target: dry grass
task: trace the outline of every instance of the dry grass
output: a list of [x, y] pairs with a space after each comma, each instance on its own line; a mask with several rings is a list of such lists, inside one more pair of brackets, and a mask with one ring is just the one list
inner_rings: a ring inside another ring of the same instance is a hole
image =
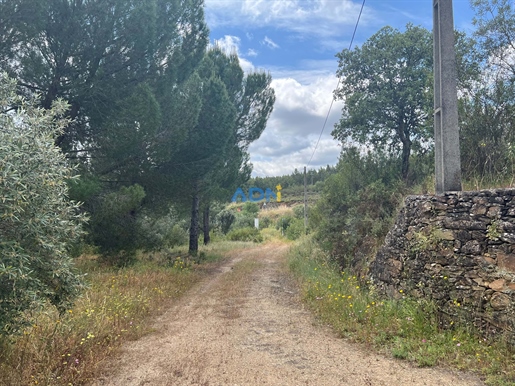
[[262, 263], [254, 260], [242, 260], [233, 265], [227, 273], [220, 278], [222, 279], [218, 282], [215, 290], [223, 294], [223, 301], [219, 308], [220, 311], [223, 312], [225, 318], [230, 319], [235, 319], [241, 316], [240, 312], [241, 308], [245, 301], [245, 296], [249, 283], [248, 279], [251, 274], [262, 265]]
[[475, 372], [483, 377], [487, 385], [498, 386], [515, 385], [514, 347], [509, 345], [502, 335], [485, 339], [469, 325], [456, 325], [451, 329], [439, 329], [438, 316], [435, 306], [430, 301], [411, 299], [407, 297], [397, 300], [380, 298], [364, 281], [348, 272], [339, 272], [329, 261], [326, 255], [307, 237], [298, 242], [290, 251], [290, 267], [297, 276], [302, 286], [303, 299], [322, 321], [332, 326], [338, 334], [351, 340], [368, 344], [397, 358], [411, 361], [422, 367], [438, 365]]
[[[30, 328], [26, 329], [22, 335], [0, 342], [0, 385], [81, 385], [94, 378], [99, 371], [104, 360], [111, 355], [124, 341], [136, 339], [146, 333], [149, 319], [168, 307], [199, 281], [207, 270], [202, 266], [191, 267], [187, 261], [177, 256], [167, 265], [139, 261], [134, 267], [119, 270], [100, 266], [92, 259], [84, 259], [81, 264], [90, 284], [87, 290], [72, 309], [68, 310], [65, 315], [59, 315], [50, 307], [32, 315]], [[218, 252], [215, 246], [206, 251], [206, 260], [213, 260], [230, 247], [223, 244]]]
[[284, 205], [279, 206], [279, 207], [262, 210], [259, 213], [258, 217], [261, 219], [267, 217], [274, 222], [275, 222], [280, 218], [286, 216], [293, 216], [294, 214], [292, 207], [291, 207]]

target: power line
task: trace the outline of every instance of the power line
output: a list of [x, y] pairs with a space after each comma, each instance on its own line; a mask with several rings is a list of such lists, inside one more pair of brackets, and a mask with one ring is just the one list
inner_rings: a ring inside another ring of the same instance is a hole
[[[312, 154], [306, 166], [307, 167], [309, 166], [318, 147], [322, 135], [324, 131], [334, 102], [334, 98], [332, 98], [326, 117], [320, 134]], [[353, 33], [349, 46], [349, 52], [351, 48], [355, 37], [355, 36], [360, 20], [365, 3], [366, 0], [363, 0], [361, 8], [358, 17]], [[341, 77], [339, 77], [336, 88], [337, 90], [341, 81]]]

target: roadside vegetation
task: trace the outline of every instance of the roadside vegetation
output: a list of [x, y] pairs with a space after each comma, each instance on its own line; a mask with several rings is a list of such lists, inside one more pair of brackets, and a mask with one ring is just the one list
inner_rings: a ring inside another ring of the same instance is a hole
[[[43, 1], [36, 11], [24, 1], [0, 1], [0, 63], [6, 72], [0, 73], [0, 379], [2, 385], [79, 385], [92, 378], [106, 358], [124, 341], [148, 332], [149, 320], [193, 286], [223, 250], [280, 238], [298, 242], [292, 252], [292, 268], [302, 280], [305, 299], [320, 317], [343, 335], [425, 366], [444, 364], [480, 372], [491, 385], [515, 384], [514, 350], [498, 338], [483, 340], [468, 325], [440, 331], [437, 311], [430, 302], [415, 302], [401, 294], [401, 300], [381, 300], [366, 281], [368, 265], [390, 228], [403, 198], [408, 194], [433, 193], [434, 153], [432, 139], [432, 47], [430, 31], [410, 24], [402, 31], [385, 26], [359, 47], [337, 53], [340, 84], [334, 95], [345, 106], [332, 134], [342, 147], [339, 163], [307, 172], [308, 224], [304, 224], [304, 175], [296, 169], [291, 175], [250, 179], [252, 167], [248, 149], [264, 130], [276, 99], [270, 74], [259, 71], [245, 74], [236, 55], [208, 45], [209, 37], [201, 0], [182, 2], [159, 0], [136, 3], [126, 0], [75, 2]], [[510, 0], [471, 0], [476, 13], [473, 35], [456, 32], [463, 189], [479, 189], [514, 186], [515, 167], [515, 70], [513, 50], [515, 10]], [[283, 203], [227, 203], [237, 186], [276, 190], [281, 185]], [[77, 34], [77, 25], [85, 26], [85, 33]]]
[[[281, 234], [281, 221], [284, 217], [295, 218], [294, 209], [285, 207], [269, 210], [264, 215], [270, 217], [268, 226], [259, 230], [246, 225], [259, 213], [257, 204], [247, 203], [243, 205], [228, 205], [226, 209], [239, 220], [230, 226], [227, 235], [222, 234], [221, 223], [213, 220], [212, 241], [209, 245], [200, 247], [197, 256], [189, 256], [187, 237], [177, 230], [177, 224], [172, 221], [168, 224], [174, 231], [171, 246], [154, 251], [135, 251], [130, 265], [118, 266], [102, 257], [97, 248], [83, 246], [84, 253], [74, 261], [76, 273], [82, 278], [84, 289], [74, 303], [60, 312], [45, 301], [23, 313], [24, 323], [18, 334], [3, 335], [0, 339], [0, 385], [81, 385], [97, 378], [105, 367], [105, 362], [114, 357], [121, 344], [138, 338], [152, 331], [152, 322], [155, 317], [171, 307], [215, 266], [221, 263], [228, 252], [248, 247], [262, 241], [286, 240]], [[226, 287], [233, 287], [235, 279], [231, 277]], [[241, 277], [236, 270], [232, 276]], [[250, 264], [246, 269], [255, 269]]]
[[138, 254], [133, 265], [129, 267], [117, 268], [105, 264], [94, 255], [86, 254], [77, 260], [78, 270], [85, 275], [87, 287], [75, 303], [61, 314], [47, 304], [26, 314], [27, 324], [21, 333], [0, 339], [0, 385], [81, 385], [98, 378], [106, 361], [113, 357], [122, 343], [136, 339], [152, 331], [153, 319], [177, 301], [216, 265], [222, 261], [225, 251], [247, 247], [248, 243], [220, 242], [201, 249], [202, 260], [199, 265], [188, 257], [187, 245], [166, 252]]
[[514, 366], [515, 350], [501, 335], [485, 338], [470, 325], [456, 325], [449, 329], [441, 329], [437, 310], [430, 300], [413, 300], [400, 293], [399, 299], [387, 299], [378, 295], [364, 277], [357, 276], [350, 270], [341, 270], [317, 245], [309, 235], [297, 242], [290, 252], [289, 257], [290, 268], [299, 280], [303, 299], [323, 324], [329, 324], [340, 337], [371, 346], [376, 350], [396, 358], [408, 360], [421, 367], [432, 366], [440, 366], [474, 372], [481, 376], [487, 385], [513, 385], [515, 381], [515, 370]]

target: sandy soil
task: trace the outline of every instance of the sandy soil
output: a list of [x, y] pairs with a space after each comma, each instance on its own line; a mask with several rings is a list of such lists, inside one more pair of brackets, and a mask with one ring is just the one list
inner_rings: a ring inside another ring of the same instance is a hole
[[455, 373], [440, 369], [417, 368], [407, 363], [373, 353], [363, 347], [338, 338], [327, 328], [321, 326], [300, 303], [296, 287], [285, 268], [284, 259], [287, 246], [267, 244], [236, 252], [229, 262], [219, 267], [203, 282], [157, 320], [154, 327], [155, 332], [124, 346], [121, 356], [110, 363], [104, 377], [91, 384], [95, 386], [160, 385], [347, 385], [355, 386], [369, 385], [433, 385], [437, 386], [482, 385], [479, 379], [471, 375]]

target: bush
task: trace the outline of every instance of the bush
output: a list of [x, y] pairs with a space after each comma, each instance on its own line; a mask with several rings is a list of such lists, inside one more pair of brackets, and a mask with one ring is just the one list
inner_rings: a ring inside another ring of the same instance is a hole
[[[85, 219], [78, 213], [78, 207], [67, 199], [68, 187], [66, 181], [75, 178], [73, 170], [60, 150], [54, 144], [55, 138], [69, 122], [62, 118], [68, 106], [62, 101], [55, 102], [50, 110], [37, 108], [38, 100], [26, 100], [15, 95], [16, 83], [0, 72], [0, 274], [0, 334], [7, 334], [18, 331], [25, 323], [23, 314], [48, 301], [62, 313], [70, 307], [72, 301], [82, 288], [81, 278], [74, 270], [68, 247], [82, 235], [81, 224]], [[22, 106], [18, 109], [8, 111], [13, 106]]]
[[243, 213], [248, 216], [257, 217], [257, 215], [259, 211], [259, 206], [257, 203], [249, 201], [248, 201], [244, 203], [243, 208]]
[[231, 241], [249, 241], [259, 243], [263, 241], [263, 237], [257, 228], [253, 227], [248, 227], [242, 228], [230, 231], [227, 235], [227, 239]]
[[406, 185], [396, 177], [392, 170], [396, 160], [384, 159], [378, 155], [360, 155], [357, 150], [348, 149], [346, 153], [342, 153], [338, 167], [338, 172], [326, 180], [324, 191], [310, 217], [310, 223], [316, 230], [316, 238], [324, 249], [329, 252], [341, 267], [351, 266], [357, 270], [365, 270], [369, 259], [388, 231], [403, 195], [406, 190]]
[[175, 224], [170, 230], [167, 234], [165, 240], [165, 246], [172, 248], [176, 246], [187, 245], [189, 238], [189, 234], [185, 227], [179, 224]]
[[140, 224], [137, 216], [140, 209], [142, 201], [145, 196], [144, 190], [140, 185], [136, 184], [129, 187], [122, 187], [117, 191], [107, 194], [101, 199], [99, 209], [94, 212], [91, 222], [91, 236], [94, 242], [100, 249], [103, 259], [111, 264], [119, 266], [124, 266], [133, 263], [135, 258], [136, 250], [143, 245], [140, 235]]
[[302, 219], [294, 218], [290, 223], [285, 233], [286, 237], [291, 240], [295, 240], [302, 236], [305, 232], [304, 224], [304, 220]]
[[277, 229], [281, 230], [282, 233], [285, 233], [291, 222], [293, 221], [294, 217], [290, 215], [285, 215], [287, 216], [282, 216], [277, 220], [276, 227]]
[[220, 228], [223, 234], [227, 234], [236, 218], [233, 212], [227, 209], [222, 209], [215, 217], [215, 222]]
[[171, 248], [186, 244], [188, 239], [187, 225], [185, 221], [179, 219], [172, 207], [167, 215], [158, 217], [154, 214], [147, 214], [140, 216], [137, 227], [140, 233], [139, 235], [141, 246], [144, 249], [148, 251], [158, 250], [164, 248]]
[[293, 210], [295, 218], [299, 219], [303, 219], [304, 217], [304, 205], [298, 205], [294, 207]]
[[248, 214], [242, 213], [238, 213], [236, 216], [234, 223], [232, 225], [231, 230], [234, 230], [244, 228], [250, 228], [254, 227], [254, 216]]
[[259, 224], [261, 229], [265, 228], [269, 228], [273, 223], [272, 219], [270, 217], [266, 216], [263, 216], [259, 218]]

